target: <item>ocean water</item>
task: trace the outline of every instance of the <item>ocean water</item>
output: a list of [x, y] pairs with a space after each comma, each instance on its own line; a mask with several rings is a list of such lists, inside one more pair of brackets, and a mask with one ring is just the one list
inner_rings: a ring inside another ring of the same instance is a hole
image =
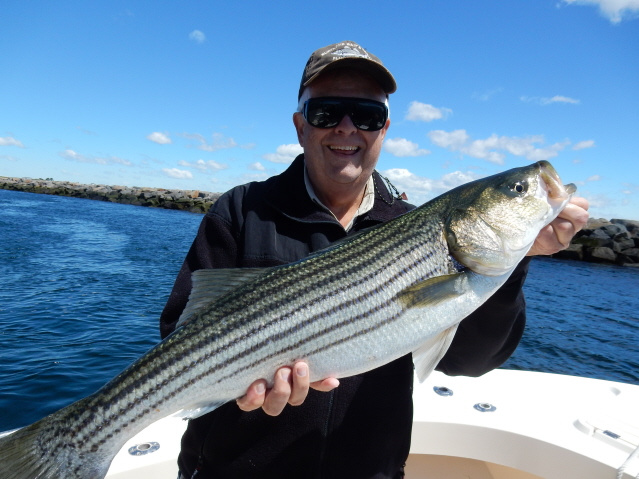
[[[195, 235], [202, 216], [185, 212], [129, 206], [95, 201], [0, 190], [0, 413], [0, 431], [21, 427], [95, 391], [130, 363], [159, 341], [158, 319], [184, 257]], [[528, 303], [528, 324], [522, 343], [504, 367], [584, 376], [639, 384], [639, 270], [549, 259], [536, 259], [532, 263], [525, 289]]]

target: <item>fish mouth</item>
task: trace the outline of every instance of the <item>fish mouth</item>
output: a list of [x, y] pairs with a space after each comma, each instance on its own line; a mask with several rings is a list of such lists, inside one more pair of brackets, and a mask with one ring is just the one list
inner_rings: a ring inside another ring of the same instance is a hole
[[564, 199], [575, 193], [577, 188], [574, 184], [563, 185], [558, 174], [552, 165], [546, 161], [539, 161], [540, 175], [547, 188], [548, 197], [552, 199]]

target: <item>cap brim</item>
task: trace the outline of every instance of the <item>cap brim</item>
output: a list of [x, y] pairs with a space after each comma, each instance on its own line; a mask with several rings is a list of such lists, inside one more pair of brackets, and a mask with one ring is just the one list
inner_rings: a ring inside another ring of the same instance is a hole
[[381, 86], [385, 93], [390, 94], [395, 92], [397, 88], [395, 80], [390, 71], [381, 65], [368, 59], [362, 58], [342, 58], [334, 61], [327, 65], [304, 82], [303, 86], [306, 87], [321, 75], [329, 71], [346, 68], [350, 68], [365, 72], [373, 77]]

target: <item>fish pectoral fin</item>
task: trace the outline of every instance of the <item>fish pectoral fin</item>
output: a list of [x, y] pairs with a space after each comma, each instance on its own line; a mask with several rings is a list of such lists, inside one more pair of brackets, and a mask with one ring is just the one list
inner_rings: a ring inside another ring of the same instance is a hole
[[466, 272], [457, 273], [439, 276], [427, 279], [405, 289], [399, 293], [399, 299], [405, 308], [420, 308], [434, 305], [449, 299], [457, 297], [464, 293], [465, 289], [461, 283], [466, 280]]
[[[467, 280], [467, 273], [461, 272], [429, 278], [402, 291], [399, 295], [399, 299], [405, 308], [424, 308], [435, 305], [447, 300], [457, 298], [469, 289], [464, 285]], [[413, 352], [413, 360], [418, 377], [421, 383], [426, 379], [437, 365], [448, 349], [456, 332], [458, 324], [454, 325], [430, 338]]]
[[455, 325], [431, 338], [425, 343], [420, 346], [417, 350], [413, 351], [413, 360], [419, 381], [423, 382], [431, 373], [445, 354], [451, 343], [457, 330], [458, 324]]
[[192, 289], [187, 304], [178, 321], [176, 328], [184, 325], [190, 322], [195, 315], [194, 313], [220, 296], [236, 288], [240, 285], [261, 275], [273, 268], [230, 268], [228, 269], [203, 269], [195, 271], [192, 275]]
[[175, 414], [175, 416], [184, 418], [185, 419], [194, 419], [210, 412], [216, 409], [224, 404], [229, 401], [214, 401], [214, 402], [191, 405]]

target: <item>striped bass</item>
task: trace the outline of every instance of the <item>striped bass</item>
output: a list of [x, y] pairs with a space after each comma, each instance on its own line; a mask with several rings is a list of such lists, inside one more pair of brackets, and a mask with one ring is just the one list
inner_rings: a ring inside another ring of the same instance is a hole
[[370, 370], [412, 352], [418, 376], [423, 381], [448, 349], [459, 322], [489, 298], [506, 280], [531, 247], [540, 230], [557, 216], [577, 189], [572, 185], [563, 186], [549, 162], [535, 163], [460, 186], [395, 219], [354, 236], [292, 264], [267, 269], [201, 270], [194, 273], [192, 294], [174, 332], [95, 393], [64, 408], [31, 425], [0, 438], [0, 475], [3, 479], [34, 478], [103, 479], [114, 456], [129, 438], [160, 418], [181, 411], [185, 417], [194, 418], [242, 395], [255, 380], [263, 378], [271, 383], [276, 369], [303, 360], [308, 362], [312, 381], [350, 376]]

